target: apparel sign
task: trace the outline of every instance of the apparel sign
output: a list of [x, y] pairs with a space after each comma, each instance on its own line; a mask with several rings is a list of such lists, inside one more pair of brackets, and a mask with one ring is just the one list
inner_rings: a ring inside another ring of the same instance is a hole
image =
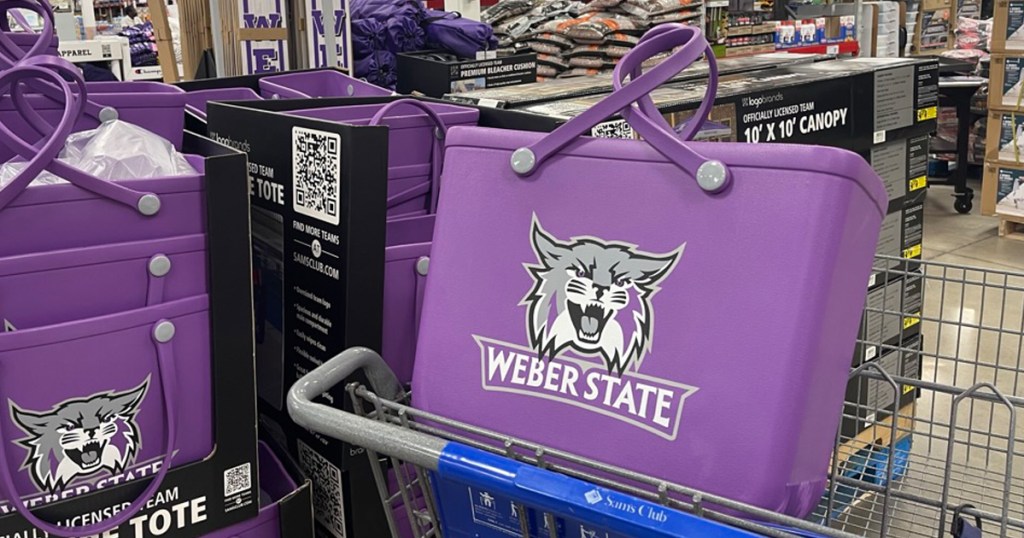
[[335, 7], [333, 29], [336, 48], [336, 63], [332, 66], [328, 58], [326, 37], [329, 25], [325, 17], [323, 0], [309, 0], [306, 4], [306, 18], [310, 21], [307, 33], [309, 37], [308, 46], [310, 67], [339, 67], [345, 69], [349, 69], [353, 66], [351, 36], [351, 21], [347, 15], [350, 11], [349, 0], [334, 0]]

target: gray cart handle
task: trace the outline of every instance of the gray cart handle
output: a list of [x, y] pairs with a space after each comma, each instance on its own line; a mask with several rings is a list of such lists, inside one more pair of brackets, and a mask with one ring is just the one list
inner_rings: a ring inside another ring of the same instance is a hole
[[448, 442], [443, 439], [361, 416], [312, 401], [313, 399], [337, 386], [359, 370], [364, 372], [374, 393], [388, 400], [397, 401], [404, 397], [404, 392], [395, 375], [376, 352], [364, 347], [352, 347], [330, 359], [298, 380], [288, 392], [287, 405], [290, 416], [298, 424], [315, 432], [377, 452], [398, 458], [431, 470], [436, 470], [442, 452]]

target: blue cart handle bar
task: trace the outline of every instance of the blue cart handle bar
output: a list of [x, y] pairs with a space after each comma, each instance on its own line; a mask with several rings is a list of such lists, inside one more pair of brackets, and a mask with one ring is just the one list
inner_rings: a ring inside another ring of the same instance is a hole
[[403, 392], [395, 376], [377, 353], [369, 349], [356, 347], [346, 350], [304, 376], [290, 389], [287, 402], [290, 415], [295, 422], [313, 431], [412, 463], [438, 473], [440, 478], [486, 488], [490, 492], [509, 496], [532, 508], [600, 526], [604, 530], [623, 535], [656, 538], [686, 538], [753, 537], [757, 535], [564, 475], [525, 464], [481, 450], [408, 429], [397, 427], [313, 402], [312, 399], [326, 392], [362, 368], [372, 390], [385, 399], [401, 399]]

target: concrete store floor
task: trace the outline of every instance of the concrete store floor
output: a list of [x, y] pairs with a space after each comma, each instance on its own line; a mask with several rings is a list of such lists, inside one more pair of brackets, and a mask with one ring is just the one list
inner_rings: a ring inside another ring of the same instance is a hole
[[[938, 537], [943, 485], [949, 483], [947, 505], [953, 507], [969, 502], [998, 519], [984, 522], [985, 536], [1024, 536], [1024, 352], [1024, 241], [997, 237], [997, 219], [978, 215], [977, 197], [973, 214], [959, 215], [952, 209], [952, 188], [931, 187], [925, 209], [923, 250], [925, 290], [922, 324], [922, 379], [936, 386], [922, 390], [906, 434], [912, 432], [913, 444], [905, 477], [893, 481], [889, 497], [886, 537]], [[835, 526], [859, 536], [882, 536], [883, 494], [862, 497], [849, 512], [840, 517]], [[992, 386], [1002, 395], [1017, 398], [1016, 402], [994, 402]], [[1006, 534], [999, 533], [1002, 514], [1009, 517]], [[948, 511], [941, 526], [948, 532], [951, 516]], [[988, 383], [973, 393], [968, 391], [980, 383]], [[953, 447], [952, 457], [947, 456], [951, 438]], [[958, 403], [953, 403], [958, 394], [965, 394]]]
[[1024, 241], [1002, 238], [997, 235], [998, 220], [993, 217], [980, 216], [979, 209], [980, 186], [975, 185], [976, 192], [974, 209], [970, 215], [960, 215], [953, 210], [953, 188], [941, 186], [931, 187], [926, 198], [923, 251], [923, 259], [931, 261], [965, 265], [1002, 270], [1024, 272]]

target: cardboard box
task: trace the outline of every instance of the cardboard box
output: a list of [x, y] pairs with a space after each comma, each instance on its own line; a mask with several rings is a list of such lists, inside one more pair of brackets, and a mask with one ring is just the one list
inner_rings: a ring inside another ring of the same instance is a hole
[[996, 110], [990, 110], [986, 128], [986, 136], [985, 143], [987, 160], [1024, 165], [1024, 113], [1018, 113], [1010, 111]]
[[[472, 91], [450, 92], [444, 98], [458, 103], [498, 108], [519, 108], [535, 103], [602, 94], [612, 91], [613, 87], [611, 74], [550, 80], [540, 83], [523, 84], [512, 87], [477, 89]], [[773, 53], [758, 56], [718, 59], [717, 64], [720, 75], [735, 74], [773, 68], [782, 65], [792, 65], [831, 59], [829, 55]], [[672, 77], [671, 82], [705, 79], [707, 75], [707, 63], [699, 62]]]
[[998, 54], [992, 55], [990, 63], [989, 98], [989, 106], [993, 108], [1000, 108], [1004, 110], [1020, 110], [1024, 105], [1024, 92], [1022, 88], [1024, 84], [1024, 52], [1017, 55]]
[[[846, 439], [854, 438], [861, 432], [893, 414], [893, 403], [898, 395], [897, 409], [902, 409], [920, 396], [920, 390], [912, 385], [900, 384], [895, 388], [886, 381], [862, 375], [858, 375], [850, 380], [847, 386], [843, 416], [841, 423], [841, 436]], [[899, 343], [898, 349], [890, 349], [871, 361], [891, 376], [917, 380], [921, 379], [921, 336], [916, 336]], [[878, 375], [878, 370], [871, 368], [864, 371]]]
[[929, 135], [919, 135], [905, 139], [892, 140], [872, 147], [868, 150], [860, 152], [884, 181], [889, 201], [889, 212], [901, 210], [909, 195], [915, 195], [927, 187], [927, 172]]
[[[938, 63], [932, 60], [863, 58], [802, 64], [720, 77], [715, 115], [729, 118], [721, 124], [733, 129], [732, 140], [750, 142], [823, 143], [856, 151], [865, 150], [888, 140], [914, 137], [934, 131], [938, 97]], [[660, 87], [650, 95], [672, 126], [688, 119], [704, 98], [706, 86], [701, 82], [681, 82]], [[517, 109], [563, 122], [589, 109], [605, 96], [594, 95], [528, 105]]]
[[923, 5], [918, 15], [918, 19], [913, 36], [912, 45], [912, 51], [916, 54], [939, 54], [951, 48], [953, 44], [952, 23], [955, 19], [955, 7], [942, 7], [929, 9]]
[[908, 197], [902, 211], [902, 229], [901, 254], [905, 262], [904, 267], [905, 271], [915, 271], [919, 268], [923, 250], [924, 202], [928, 191], [924, 190]]
[[999, 214], [1013, 217], [1024, 218], [1024, 165], [1002, 163], [998, 161], [987, 161], [985, 165], [982, 188], [981, 208], [984, 215], [994, 215]]
[[[372, 464], [363, 450], [314, 433], [292, 423], [285, 406], [286, 391], [297, 379], [336, 354], [352, 346], [381, 347], [388, 139], [387, 127], [356, 126], [292, 115], [287, 111], [361, 102], [389, 102], [394, 97], [355, 99], [273, 100], [212, 104], [207, 108], [210, 136], [245, 150], [249, 156], [251, 191], [257, 339], [257, 363], [260, 422], [263, 432], [286, 450], [315, 484], [314, 502], [319, 533], [328, 536], [385, 536], [389, 532], [372, 473]], [[342, 383], [320, 400], [329, 405], [350, 410], [351, 405]], [[303, 176], [301, 163], [315, 155], [326, 174], [323, 178]], [[305, 187], [311, 182], [330, 187], [315, 191]], [[351, 381], [365, 381], [357, 374]]]
[[993, 31], [991, 38], [991, 52], [1024, 52], [1024, 0], [996, 0], [994, 4]]
[[875, 259], [871, 276], [868, 284], [871, 288], [876, 285], [898, 277], [902, 262], [898, 259], [902, 256], [903, 216], [901, 209], [890, 213], [883, 219], [876, 248], [876, 255], [890, 257], [884, 260]]
[[439, 98], [449, 93], [469, 91], [481, 88], [495, 88], [537, 82], [537, 55], [532, 53], [476, 60], [455, 60], [449, 61], [435, 53], [398, 53], [397, 58], [397, 92], [404, 94], [416, 93]]
[[[256, 516], [258, 510], [259, 494], [254, 399], [252, 330], [249, 249], [245, 246], [249, 238], [246, 165], [245, 155], [186, 132], [182, 152], [205, 156], [206, 217], [213, 402], [212, 423], [215, 450], [204, 460], [171, 468], [151, 501], [129, 521], [101, 536], [124, 538], [194, 538]], [[104, 469], [73, 481], [56, 495], [45, 492], [24, 499], [37, 515], [48, 521], [79, 526], [104, 520], [137, 498], [144, 482], [156, 472], [160, 461], [131, 461], [117, 474]], [[32, 527], [7, 504], [0, 513], [0, 536], [43, 537], [45, 533]], [[179, 436], [190, 435], [189, 417], [178, 417]], [[163, 443], [158, 437], [139, 438], [139, 443]], [[181, 387], [175, 398], [188, 398], [188, 387]], [[17, 450], [19, 458], [23, 449], [12, 442], [7, 451]]]
[[923, 277], [917, 273], [901, 271], [899, 275], [886, 282], [881, 282], [869, 289], [857, 344], [852, 363], [854, 367], [859, 366], [862, 362], [871, 360], [883, 354], [886, 346], [894, 346], [920, 333], [920, 319], [923, 306]]

